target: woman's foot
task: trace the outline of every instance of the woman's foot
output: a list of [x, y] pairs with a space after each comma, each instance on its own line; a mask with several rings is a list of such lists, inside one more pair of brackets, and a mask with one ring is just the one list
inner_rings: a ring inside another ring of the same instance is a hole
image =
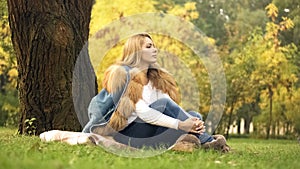
[[220, 151], [224, 153], [228, 152], [230, 151], [230, 147], [226, 144], [226, 138], [224, 136], [220, 135], [213, 135], [214, 140], [210, 142], [206, 142], [200, 146], [207, 150], [210, 149], [212, 149]]
[[171, 150], [187, 152], [193, 152], [196, 148], [200, 147], [200, 142], [199, 140], [195, 135], [191, 134], [185, 134], [179, 137], [174, 145], [170, 147]]

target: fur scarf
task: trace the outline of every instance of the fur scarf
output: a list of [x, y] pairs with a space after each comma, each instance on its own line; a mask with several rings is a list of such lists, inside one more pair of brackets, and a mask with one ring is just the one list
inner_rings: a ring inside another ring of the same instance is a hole
[[[179, 94], [177, 86], [175, 81], [173, 77], [166, 71], [160, 68], [149, 68], [147, 72], [145, 71], [141, 71], [137, 68], [133, 68], [129, 70], [130, 76], [130, 80], [128, 84], [127, 88], [123, 96], [120, 100], [119, 105], [116, 111], [112, 115], [108, 125], [105, 130], [99, 130], [95, 132], [103, 135], [109, 135], [115, 131], [120, 131], [124, 129], [128, 124], [128, 119], [132, 114], [135, 110], [135, 105], [139, 99], [142, 99], [143, 86], [147, 84], [150, 79], [154, 87], [169, 95], [176, 103], [179, 103]], [[108, 92], [113, 93], [121, 89], [121, 88], [126, 82], [126, 71], [124, 67], [120, 65], [111, 65], [106, 71], [104, 75], [104, 79], [102, 85]]]

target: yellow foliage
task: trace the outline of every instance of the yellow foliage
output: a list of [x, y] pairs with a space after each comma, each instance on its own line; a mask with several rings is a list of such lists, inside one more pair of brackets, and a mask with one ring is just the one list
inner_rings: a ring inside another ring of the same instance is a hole
[[280, 22], [280, 30], [282, 31], [290, 29], [294, 27], [294, 23], [293, 22], [290, 18], [284, 17], [282, 17], [283, 21]]
[[297, 78], [296, 73], [295, 75], [294, 73], [290, 75], [289, 78], [292, 82], [297, 82], [298, 80], [298, 76]]
[[270, 17], [274, 22], [275, 20], [275, 19], [278, 15], [278, 9], [273, 3], [269, 3], [271, 4], [267, 5], [265, 9], [267, 10], [267, 16]]
[[154, 6], [155, 5], [155, 1], [151, 0], [146, 0], [142, 1], [138, 0], [125, 0], [127, 1], [121, 0], [96, 0], [95, 5], [94, 3], [91, 16], [90, 29], [90, 34], [92, 35], [96, 33], [96, 32], [112, 22], [112, 21], [120, 19], [122, 17], [124, 17], [137, 14], [151, 12], [156, 12], [156, 10]]
[[266, 32], [267, 30], [265, 37], [267, 40], [276, 38], [277, 37], [279, 32], [279, 27], [280, 29], [279, 25], [276, 24], [272, 22], [268, 22], [266, 26]]
[[275, 5], [271, 3], [265, 9], [267, 10], [267, 14], [272, 20], [272, 22], [268, 22], [266, 26], [266, 34], [265, 36], [266, 40], [272, 40], [273, 46], [273, 47], [278, 48], [280, 44], [280, 41], [278, 37], [280, 32], [287, 30], [288, 30], [294, 27], [294, 23], [293, 22], [290, 18], [284, 17], [282, 17], [282, 20], [278, 25], [275, 21], [278, 15], [278, 9]]
[[187, 12], [185, 9], [178, 5], [177, 5], [170, 10], [167, 12], [170, 14], [177, 15], [175, 16], [185, 17]]
[[194, 2], [188, 2], [184, 4], [184, 6], [179, 5], [175, 5], [172, 9], [168, 11], [168, 14], [172, 14], [180, 17], [188, 21], [192, 20], [197, 19], [199, 18], [199, 14], [196, 7], [196, 3]]
[[199, 13], [195, 11], [194, 11], [190, 13], [190, 16], [192, 20], [200, 18], [199, 17]]
[[207, 37], [206, 39], [209, 44], [211, 45], [215, 45], [216, 42], [215, 39], [211, 38], [212, 37]]
[[191, 11], [196, 10], [196, 2], [188, 2], [184, 4], [184, 8], [189, 11], [190, 10]]
[[[178, 84], [181, 85], [180, 90], [189, 93], [184, 93], [192, 98], [201, 98], [201, 108], [205, 111], [209, 111], [210, 105], [210, 93], [206, 91], [210, 91], [210, 80], [206, 68], [200, 60], [187, 45], [167, 35], [151, 33], [152, 37], [159, 51], [159, 55], [158, 62], [169, 71], [177, 75], [174, 79], [178, 78]], [[98, 30], [103, 29], [104, 31], [103, 36], [109, 40], [114, 38], [116, 36], [121, 35], [120, 31], [129, 31], [121, 26], [106, 31], [105, 26], [124, 17], [136, 14], [141, 14], [145, 12], [157, 12], [154, 6], [155, 2], [151, 0], [140, 1], [136, 0], [123, 1], [119, 0], [110, 1], [106, 0], [97, 0], [95, 5], [93, 6], [92, 15], [90, 26], [90, 31], [91, 35], [95, 34]], [[107, 41], [100, 42], [99, 38], [90, 38], [89, 49], [92, 63], [95, 69], [99, 90], [102, 88], [102, 84], [103, 74], [107, 67], [114, 63], [121, 56], [124, 39], [120, 39], [116, 38], [115, 45], [110, 49], [106, 49], [105, 47]], [[196, 19], [200, 16], [196, 8], [196, 3], [192, 2], [188, 2], [183, 5], [175, 5], [166, 13], [181, 17], [187, 21]], [[207, 38], [203, 37], [203, 41], [204, 45], [211, 46], [215, 45], [215, 40], [211, 38]], [[158, 26], [166, 26], [163, 28], [172, 30], [175, 25], [157, 22]], [[189, 105], [192, 103], [183, 101], [182, 105], [193, 107], [190, 109], [198, 110], [200, 106], [198, 105]], [[198, 89], [199, 85], [202, 93], [198, 95], [194, 92], [193, 87]], [[191, 80], [187, 80], [187, 78], [195, 78], [197, 84]], [[180, 28], [175, 30], [181, 31], [180, 26], [176, 25]], [[103, 49], [108, 51], [98, 52]], [[100, 55], [104, 58], [98, 59]], [[152, 20], [147, 19], [147, 21], [152, 22]], [[144, 22], [146, 18], [142, 18]], [[189, 73], [183, 71], [191, 71]]]
[[[11, 77], [9, 74], [4, 75], [7, 76], [9, 76], [10, 83], [13, 81], [17, 82], [16, 81], [17, 76], [14, 76], [13, 70], [12, 72], [9, 72], [15, 68], [12, 67], [16, 67], [15, 59], [16, 61], [15, 55], [13, 55], [11, 54], [13, 49], [12, 50], [12, 45], [10, 35], [10, 29], [7, 15], [3, 15], [1, 18], [0, 23], [0, 36], [1, 40], [0, 53], [0, 75], [5, 74], [3, 73], [11, 73]], [[8, 85], [12, 85], [10, 84], [5, 84]]]
[[8, 61], [9, 55], [8, 53], [4, 51], [2, 47], [0, 45], [0, 75], [2, 75], [5, 71], [9, 65]]
[[18, 72], [17, 69], [13, 68], [7, 72], [9, 73], [8, 74], [10, 78], [16, 78], [18, 76]]
[[8, 104], [10, 103], [5, 102], [3, 105], [1, 110], [4, 111], [9, 111], [7, 112], [14, 111], [17, 109], [14, 105]]

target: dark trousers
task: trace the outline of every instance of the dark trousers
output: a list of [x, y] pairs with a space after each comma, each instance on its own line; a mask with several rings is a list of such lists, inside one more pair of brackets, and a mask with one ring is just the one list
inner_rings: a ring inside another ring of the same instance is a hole
[[[147, 147], [157, 148], [162, 146], [167, 147], [172, 146], [181, 135], [187, 133], [183, 131], [150, 124], [145, 122], [139, 118], [138, 118], [130, 124], [123, 130], [114, 136], [115, 140], [124, 144], [129, 145], [136, 148]], [[189, 118], [189, 115], [196, 117], [202, 120], [202, 116], [196, 112], [186, 112], [178, 105], [172, 100], [167, 98], [163, 98], [158, 100], [150, 105], [150, 107], [156, 110], [161, 112], [166, 115], [177, 119], [183, 121]], [[202, 144], [209, 141], [211, 141], [214, 139], [206, 133], [202, 134], [195, 134], [199, 139]]]

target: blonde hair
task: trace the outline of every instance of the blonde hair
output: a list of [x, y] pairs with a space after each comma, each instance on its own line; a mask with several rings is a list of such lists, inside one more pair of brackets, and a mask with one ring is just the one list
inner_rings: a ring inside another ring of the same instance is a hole
[[[132, 114], [135, 110], [135, 105], [139, 99], [142, 99], [143, 86], [146, 85], [146, 80], [148, 79], [152, 82], [154, 87], [169, 95], [176, 103], [180, 102], [180, 97], [177, 87], [175, 79], [165, 70], [161, 68], [157, 63], [153, 63], [148, 69], [147, 74], [134, 72], [134, 70], [131, 70], [134, 74], [129, 82], [126, 90], [123, 97], [120, 99], [120, 103], [118, 108], [112, 115], [108, 124], [103, 128], [99, 127], [93, 132], [95, 132], [101, 135], [112, 135], [116, 131], [120, 131], [124, 129], [128, 124], [128, 119]], [[138, 67], [141, 61], [141, 53], [142, 47], [145, 42], [145, 38], [149, 38], [153, 41], [151, 37], [148, 33], [140, 33], [132, 36], [127, 40], [124, 46], [122, 58], [120, 64], [126, 65], [132, 67]], [[121, 81], [122, 78], [119, 77], [125, 77], [124, 71], [118, 71], [119, 66], [111, 66], [106, 73], [104, 77], [103, 83], [103, 87], [107, 89], [109, 92], [116, 91], [118, 87], [125, 83], [125, 81]]]
[[147, 33], [139, 33], [130, 37], [126, 42], [123, 49], [123, 54], [121, 60], [121, 64], [127, 65], [131, 67], [135, 67], [139, 65], [141, 61], [141, 53], [142, 47], [145, 42], [145, 38], [147, 38], [147, 37], [153, 41], [151, 36]]

